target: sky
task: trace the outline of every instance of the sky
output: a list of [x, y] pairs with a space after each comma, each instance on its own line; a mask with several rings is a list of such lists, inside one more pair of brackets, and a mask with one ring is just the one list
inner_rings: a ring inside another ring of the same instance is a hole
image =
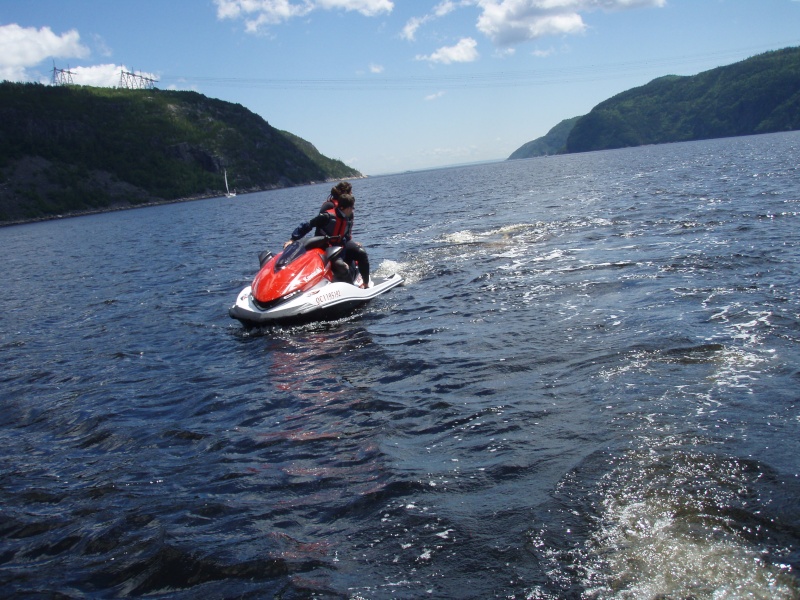
[[542, 136], [564, 119], [586, 114], [602, 100], [665, 75], [691, 75], [771, 50], [800, 45], [800, 0], [0, 0], [0, 80], [51, 83], [54, 68], [70, 70], [74, 84], [118, 87], [122, 70], [157, 79], [156, 88], [192, 91], [245, 106], [275, 126], [308, 140], [324, 155], [342, 160], [367, 176], [504, 159], [523, 144]]

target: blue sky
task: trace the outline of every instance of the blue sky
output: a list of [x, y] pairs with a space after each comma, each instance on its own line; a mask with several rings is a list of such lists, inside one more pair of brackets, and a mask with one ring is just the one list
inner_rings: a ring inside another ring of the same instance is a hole
[[157, 78], [159, 88], [191, 90], [246, 106], [275, 126], [308, 139], [326, 156], [337, 158], [369, 175], [507, 158], [520, 145], [541, 136], [561, 120], [586, 113], [608, 97], [666, 74], [690, 75], [770, 50], [800, 44], [800, 0], [341, 0], [0, 0], [0, 80], [49, 82], [53, 65], [73, 70], [75, 84], [116, 86], [121, 68]]

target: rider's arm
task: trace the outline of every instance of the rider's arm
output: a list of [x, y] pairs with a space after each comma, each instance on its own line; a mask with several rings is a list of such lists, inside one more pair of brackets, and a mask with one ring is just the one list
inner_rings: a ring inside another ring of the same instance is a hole
[[306, 222], [301, 224], [292, 232], [291, 237], [291, 241], [296, 241], [300, 239], [306, 235], [312, 228], [311, 222]]
[[306, 235], [312, 228], [324, 226], [330, 218], [330, 215], [326, 213], [321, 213], [310, 221], [300, 224], [293, 232], [291, 236], [292, 241], [297, 241]]

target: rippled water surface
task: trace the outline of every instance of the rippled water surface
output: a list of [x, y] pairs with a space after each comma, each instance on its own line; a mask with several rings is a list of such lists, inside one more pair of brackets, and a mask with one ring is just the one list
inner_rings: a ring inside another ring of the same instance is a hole
[[683, 599], [800, 597], [800, 133], [791, 133], [528, 160], [371, 178], [354, 182], [357, 238], [368, 248], [374, 271], [403, 274], [407, 282], [342, 321], [246, 331], [226, 314], [237, 293], [256, 273], [258, 251], [278, 248], [298, 223], [313, 216], [329, 186], [316, 186], [0, 228], [4, 283], [0, 288], [0, 595], [5, 597], [328, 598], [494, 598]]

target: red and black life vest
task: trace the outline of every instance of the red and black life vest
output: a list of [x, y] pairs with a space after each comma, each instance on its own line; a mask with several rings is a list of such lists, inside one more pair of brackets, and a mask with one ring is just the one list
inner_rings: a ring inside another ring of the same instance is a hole
[[332, 245], [344, 245], [350, 233], [351, 225], [351, 221], [335, 207], [325, 211], [329, 215], [334, 218], [329, 219], [328, 223], [317, 230], [317, 235], [325, 235], [329, 237]]

